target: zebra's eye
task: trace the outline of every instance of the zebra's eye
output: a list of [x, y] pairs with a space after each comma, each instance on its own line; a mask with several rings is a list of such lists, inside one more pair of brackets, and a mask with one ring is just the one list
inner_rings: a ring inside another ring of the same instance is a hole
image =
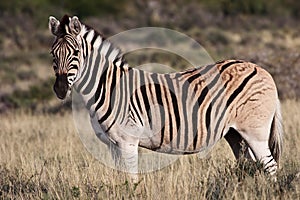
[[79, 50], [77, 49], [75, 50], [74, 51], [73, 55], [76, 56], [78, 56], [79, 52]]

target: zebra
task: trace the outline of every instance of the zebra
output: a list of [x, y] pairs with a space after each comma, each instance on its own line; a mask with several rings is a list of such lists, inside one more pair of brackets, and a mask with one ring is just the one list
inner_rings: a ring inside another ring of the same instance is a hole
[[[52, 16], [49, 17], [49, 29], [55, 37], [51, 51], [53, 58], [53, 67], [56, 77], [54, 91], [59, 99], [64, 99], [68, 97], [72, 88], [81, 96], [88, 111], [93, 128], [96, 134], [105, 145], [116, 147], [112, 153], [117, 165], [122, 166], [128, 172], [132, 174], [138, 174], [138, 147], [169, 154], [192, 154], [212, 149], [221, 138], [225, 138], [231, 148], [236, 159], [239, 159], [244, 156], [255, 161], [261, 162], [268, 173], [272, 175], [276, 174], [282, 152], [283, 136], [282, 120], [280, 108], [280, 103], [275, 82], [269, 73], [259, 66], [253, 63], [241, 60], [224, 60], [216, 63], [179, 72], [163, 74], [149, 72], [130, 67], [122, 55], [121, 51], [94, 29], [80, 22], [77, 16], [70, 17], [66, 15], [59, 20]], [[246, 150], [242, 151], [245, 144]]]

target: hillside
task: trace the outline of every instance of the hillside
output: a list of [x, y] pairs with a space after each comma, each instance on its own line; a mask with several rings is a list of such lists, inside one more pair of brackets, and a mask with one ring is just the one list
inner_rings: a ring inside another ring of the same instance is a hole
[[[53, 38], [47, 28], [49, 15], [54, 15], [59, 19], [64, 13], [77, 14], [83, 22], [94, 27], [108, 37], [126, 30], [139, 27], [158, 26], [173, 29], [185, 34], [199, 42], [208, 52], [215, 61], [234, 58], [252, 61], [262, 66], [272, 74], [278, 87], [280, 99], [300, 98], [300, 87], [298, 79], [300, 72], [299, 55], [300, 39], [298, 22], [299, 16], [293, 9], [299, 5], [294, 1], [289, 1], [291, 5], [280, 3], [272, 5], [266, 4], [253, 4], [249, 1], [245, 1], [245, 5], [225, 4], [212, 4], [207, 1], [165, 1], [170, 5], [161, 4], [157, 1], [121, 1], [121, 3], [102, 1], [85, 4], [80, 1], [72, 6], [67, 0], [62, 7], [50, 4], [47, 0], [35, 2], [19, 3], [16, 7], [9, 3], [0, 3], [0, 112], [8, 111], [19, 107], [42, 111], [56, 111], [63, 107], [67, 107], [56, 100], [52, 88], [54, 81], [54, 76], [51, 65], [52, 59], [49, 53]], [[169, 57], [148, 55], [140, 58], [130, 58], [129, 62], [132, 66], [153, 61], [165, 63], [176, 69], [183, 68], [180, 65], [176, 66]], [[94, 8], [87, 12], [90, 7], [99, 7], [99, 12]], [[239, 10], [239, 6], [244, 9]]]

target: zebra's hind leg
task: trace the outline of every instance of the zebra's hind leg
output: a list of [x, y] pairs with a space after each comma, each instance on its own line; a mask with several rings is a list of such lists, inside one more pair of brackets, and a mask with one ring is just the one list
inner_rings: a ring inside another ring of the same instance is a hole
[[[255, 161], [259, 161], [263, 164], [264, 168], [264, 170], [273, 176], [276, 173], [277, 169], [277, 163], [273, 157], [270, 150], [268, 140], [264, 140], [260, 141], [259, 140], [249, 139], [245, 140], [239, 133], [239, 132], [232, 128], [230, 128], [228, 132], [225, 136], [225, 138], [229, 144], [237, 160], [243, 157]], [[245, 141], [245, 143], [243, 147], [242, 142]]]
[[253, 140], [248, 142], [251, 148], [252, 149], [256, 159], [263, 163], [265, 171], [272, 175], [272, 176], [276, 174], [277, 168], [277, 163], [271, 153], [268, 140], [264, 141], [261, 141]]
[[255, 160], [255, 158], [252, 151], [247, 143], [241, 136], [234, 128], [230, 128], [226, 135], [224, 136], [226, 140], [230, 146], [236, 159], [238, 160], [242, 158], [250, 159]]
[[251, 128], [245, 129], [242, 131], [238, 131], [240, 134], [242, 138], [244, 138], [254, 155], [255, 161], [259, 161], [263, 164], [264, 168], [264, 170], [270, 174], [271, 176], [275, 175], [278, 167], [278, 165], [271, 152], [269, 145], [269, 134], [261, 134], [263, 133], [270, 132], [266, 130], [270, 130], [268, 126], [267, 127], [255, 128]]

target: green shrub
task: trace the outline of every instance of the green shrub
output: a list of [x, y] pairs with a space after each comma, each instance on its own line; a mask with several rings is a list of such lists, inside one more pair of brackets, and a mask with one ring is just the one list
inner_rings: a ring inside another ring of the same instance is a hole
[[34, 109], [35, 108], [37, 103], [41, 103], [46, 101], [53, 97], [52, 87], [54, 80], [52, 79], [48, 79], [50, 80], [45, 81], [38, 85], [34, 85], [32, 86], [27, 90], [15, 90], [11, 95], [6, 97], [7, 99], [7, 103], [10, 103], [13, 107], [20, 108], [18, 107], [26, 108], [30, 108]]

